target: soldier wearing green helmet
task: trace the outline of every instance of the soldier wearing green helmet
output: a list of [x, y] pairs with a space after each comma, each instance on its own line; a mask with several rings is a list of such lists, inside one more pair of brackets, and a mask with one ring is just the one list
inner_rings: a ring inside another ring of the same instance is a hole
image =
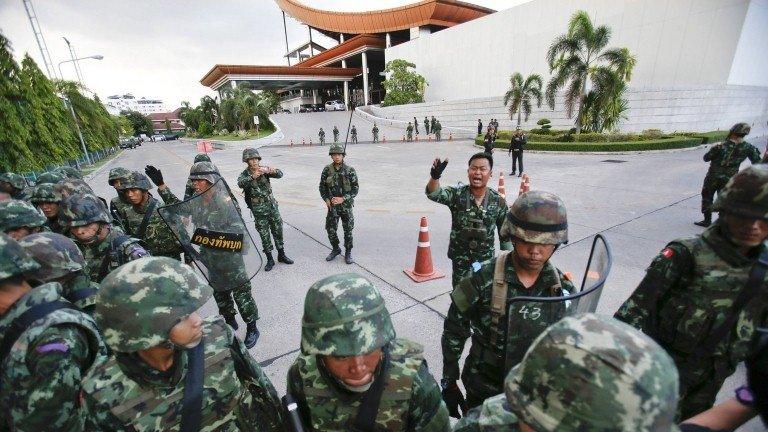
[[329, 152], [333, 162], [325, 167], [322, 171], [319, 186], [319, 192], [327, 207], [326, 223], [325, 227], [332, 249], [325, 261], [330, 261], [340, 254], [339, 239], [337, 232], [339, 219], [341, 220], [344, 233], [345, 261], [348, 265], [353, 263], [351, 252], [353, 245], [353, 238], [352, 231], [354, 227], [354, 217], [353, 213], [354, 199], [357, 195], [359, 190], [358, 179], [355, 169], [344, 162], [345, 148], [335, 144], [330, 147]]
[[283, 228], [283, 223], [276, 200], [273, 195], [270, 179], [281, 179], [284, 173], [279, 169], [266, 166], [260, 166], [261, 157], [257, 149], [251, 148], [243, 149], [242, 159], [248, 166], [238, 177], [237, 183], [244, 193], [246, 204], [252, 211], [256, 227], [262, 242], [263, 251], [267, 259], [264, 271], [271, 271], [275, 264], [271, 253], [273, 248], [270, 233], [273, 239], [278, 253], [277, 260], [282, 263], [293, 264], [292, 260], [284, 253]]
[[670, 353], [680, 372], [680, 419], [687, 419], [711, 407], [725, 379], [734, 372], [737, 364], [745, 359], [756, 328], [768, 326], [768, 294], [766, 290], [768, 259], [768, 165], [757, 164], [743, 170], [730, 178], [712, 208], [721, 214], [719, 218], [699, 236], [674, 240], [665, 247], [649, 266], [645, 276], [629, 299], [622, 305], [615, 316], [648, 334]]
[[[515, 310], [516, 318], [527, 331], [514, 334], [507, 334], [507, 300], [517, 296], [554, 297], [577, 292], [570, 280], [549, 261], [558, 246], [568, 242], [567, 212], [563, 201], [554, 194], [540, 191], [530, 191], [520, 195], [509, 209], [499, 234], [502, 241], [511, 241], [514, 246], [513, 251], [503, 251], [494, 258], [472, 266], [471, 272], [454, 287], [441, 341], [443, 358], [442, 394], [452, 416], [460, 417], [459, 410], [478, 406], [487, 398], [502, 392], [505, 368], [517, 364], [536, 335], [562, 316], [557, 308], [535, 311]], [[467, 393], [465, 400], [457, 383], [459, 376], [459, 363], [466, 340], [471, 336], [473, 341], [460, 378]]]
[[22, 175], [10, 172], [6, 173], [0, 173], [0, 192], [4, 192], [9, 194], [11, 198], [21, 200], [26, 200], [28, 197], [25, 191], [27, 184], [26, 180]]
[[520, 364], [509, 373], [505, 381], [503, 394], [487, 399], [482, 406], [472, 410], [454, 426], [454, 432], [555, 432], [599, 431], [664, 432], [677, 431], [674, 421], [677, 398], [677, 371], [670, 356], [651, 339], [631, 327], [611, 318], [595, 314], [584, 314], [565, 318], [545, 330], [533, 343]]
[[[198, 311], [212, 296], [211, 288], [188, 266], [167, 257], [147, 257], [127, 264], [111, 273], [102, 282], [94, 317], [104, 335], [104, 340], [114, 353], [109, 359], [93, 368], [83, 380], [83, 401], [86, 427], [90, 430], [113, 430], [282, 431], [282, 413], [277, 395], [270, 381], [221, 317], [202, 319]], [[197, 399], [186, 397], [195, 392], [199, 395]]]
[[79, 169], [69, 166], [61, 166], [54, 169], [54, 173], [55, 172], [61, 175], [65, 178], [70, 178], [81, 179], [83, 178], [82, 173]]
[[62, 196], [62, 200], [70, 196], [80, 194], [90, 194], [95, 195], [95, 193], [91, 187], [84, 180], [75, 178], [65, 178], [55, 185], [55, 190]]
[[114, 188], [117, 194], [118, 195], [110, 200], [109, 207], [110, 213], [113, 219], [113, 223], [123, 228], [124, 224], [126, 209], [130, 207], [130, 204], [125, 196], [124, 191], [121, 184], [131, 175], [131, 171], [122, 167], [115, 167], [110, 170], [108, 176], [108, 184]]
[[67, 228], [69, 234], [78, 245], [86, 260], [89, 276], [94, 282], [98, 283], [112, 270], [130, 261], [149, 255], [138, 239], [133, 238], [127, 235], [118, 227], [111, 225], [111, 219], [105, 203], [93, 194], [75, 194], [63, 200], [60, 212], [61, 223]]
[[306, 295], [302, 325], [301, 353], [288, 372], [288, 393], [296, 400], [299, 413], [306, 430], [325, 431], [371, 430], [384, 431], [449, 431], [449, 420], [446, 408], [440, 397], [439, 389], [425, 362], [422, 345], [403, 339], [397, 339], [390, 317], [380, 293], [372, 283], [360, 275], [349, 273], [327, 277], [312, 285]]
[[15, 199], [0, 201], [0, 232], [7, 234], [15, 240], [19, 240], [25, 236], [46, 230], [47, 219], [41, 211], [29, 202]]
[[324, 145], [325, 143], [325, 133], [322, 127], [321, 127], [318, 132], [319, 142], [320, 145]]
[[52, 171], [47, 171], [38, 176], [36, 180], [36, 185], [47, 184], [55, 184], [64, 179], [64, 176], [59, 173]]
[[737, 173], [742, 162], [748, 158], [753, 165], [761, 161], [761, 156], [759, 150], [748, 142], [744, 141], [744, 137], [750, 133], [751, 129], [750, 125], [746, 123], [737, 123], [730, 129], [729, 134], [724, 142], [715, 145], [704, 155], [703, 160], [710, 163], [701, 191], [702, 201], [701, 210], [704, 216], [703, 220], [695, 223], [695, 225], [706, 227], [710, 226], [713, 209], [712, 205], [715, 192], [719, 194], [730, 178]]
[[[195, 193], [195, 189], [193, 184], [189, 179], [186, 184], [185, 190], [184, 199], [185, 200], [189, 199]], [[194, 160], [193, 165], [199, 162], [212, 162], [209, 155], [206, 153], [200, 153], [195, 156]], [[191, 175], [191, 169], [190, 172]]]
[[60, 193], [56, 190], [55, 185], [50, 183], [39, 183], [34, 189], [30, 198], [30, 202], [43, 212], [47, 219], [46, 226], [53, 232], [61, 234], [65, 233], [65, 228], [59, 223], [59, 214], [61, 201], [62, 201]]
[[0, 366], [0, 409], [3, 414], [2, 429], [21, 431], [84, 431], [78, 398], [82, 379], [91, 366], [106, 359], [106, 350], [94, 321], [61, 296], [62, 287], [55, 282], [41, 284], [34, 275], [41, 268], [16, 241], [0, 232]]
[[22, 247], [41, 267], [30, 273], [31, 277], [42, 282], [59, 282], [62, 286], [62, 296], [88, 314], [92, 314], [96, 301], [96, 294], [99, 286], [91, 280], [87, 272], [85, 259], [75, 243], [70, 239], [60, 234], [48, 232], [29, 235], [18, 242]]

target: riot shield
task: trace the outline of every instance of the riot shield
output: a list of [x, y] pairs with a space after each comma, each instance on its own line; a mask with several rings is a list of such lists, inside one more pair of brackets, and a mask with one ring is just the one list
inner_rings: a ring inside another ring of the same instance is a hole
[[595, 311], [612, 264], [612, 259], [609, 246], [603, 235], [597, 234], [593, 240], [591, 249], [580, 290], [574, 293], [564, 292], [562, 297], [533, 297], [519, 296], [508, 300], [505, 366], [505, 376], [511, 368], [521, 361], [525, 353], [535, 338], [549, 326], [566, 316]]
[[262, 259], [242, 217], [230, 194], [229, 189], [223, 178], [219, 178], [210, 188], [199, 194], [195, 194], [185, 201], [160, 207], [158, 211], [166, 224], [171, 229], [184, 250], [186, 255], [192, 259], [197, 267], [215, 291], [227, 291], [248, 285], [261, 268]]

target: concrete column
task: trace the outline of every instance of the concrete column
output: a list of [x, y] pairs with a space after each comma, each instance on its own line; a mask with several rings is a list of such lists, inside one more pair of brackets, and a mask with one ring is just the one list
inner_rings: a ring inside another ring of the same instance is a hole
[[340, 33], [339, 44], [340, 42], [340, 44], [345, 42], [344, 34], [342, 33]]
[[389, 32], [387, 32], [385, 38], [385, 42], [386, 40], [385, 46], [386, 48], [390, 48], [391, 46], [391, 36]]
[[[347, 108], [349, 105], [349, 83], [348, 81], [344, 81], [343, 85], [344, 97], [344, 103]], [[347, 66], [345, 58], [343, 61], [342, 59], [342, 68], [346, 68]], [[343, 33], [342, 35], [341, 34], [343, 40]]]
[[317, 97], [318, 93], [317, 89], [314, 89], [312, 90], [313, 104], [317, 104]]
[[369, 105], [369, 89], [368, 70], [367, 53], [363, 51], [362, 56], [362, 73], [363, 77], [364, 97], [364, 105]]
[[237, 86], [236, 81], [232, 80], [234, 81], [230, 81], [231, 85], [232, 88], [235, 89], [236, 89]]

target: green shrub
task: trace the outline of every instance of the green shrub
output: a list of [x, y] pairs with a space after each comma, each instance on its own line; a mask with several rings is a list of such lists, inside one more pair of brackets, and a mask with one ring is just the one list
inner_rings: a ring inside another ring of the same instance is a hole
[[213, 132], [213, 127], [210, 123], [205, 120], [203, 120], [200, 124], [198, 130], [198, 135], [201, 136], [207, 136], [212, 134]]
[[536, 124], [540, 126], [549, 125], [550, 125], [551, 128], [551, 122], [549, 119], [543, 118], [539, 120], [538, 120]]
[[[660, 150], [686, 148], [696, 146], [702, 143], [702, 137], [679, 136], [659, 139], [656, 140], [634, 141], [602, 142], [547, 142], [529, 141], [525, 148], [529, 150], [546, 151], [598, 152], [635, 151]], [[508, 143], [497, 140], [495, 148], [507, 149]], [[482, 145], [482, 139], [476, 139], [475, 144]]]
[[705, 144], [715, 143], [723, 141], [728, 137], [728, 131], [712, 131], [708, 132], [689, 135], [693, 137], [699, 137], [703, 139], [702, 143]]

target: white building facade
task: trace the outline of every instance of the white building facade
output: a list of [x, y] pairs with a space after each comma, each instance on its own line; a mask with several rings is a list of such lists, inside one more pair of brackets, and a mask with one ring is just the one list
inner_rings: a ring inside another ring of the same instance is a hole
[[119, 115], [120, 112], [125, 111], [136, 111], [144, 115], [148, 115], [154, 113], [159, 113], [166, 112], [167, 110], [162, 100], [158, 99], [138, 98], [134, 97], [131, 93], [121, 95], [113, 95], [106, 98], [104, 104], [108, 112], [113, 115]]

